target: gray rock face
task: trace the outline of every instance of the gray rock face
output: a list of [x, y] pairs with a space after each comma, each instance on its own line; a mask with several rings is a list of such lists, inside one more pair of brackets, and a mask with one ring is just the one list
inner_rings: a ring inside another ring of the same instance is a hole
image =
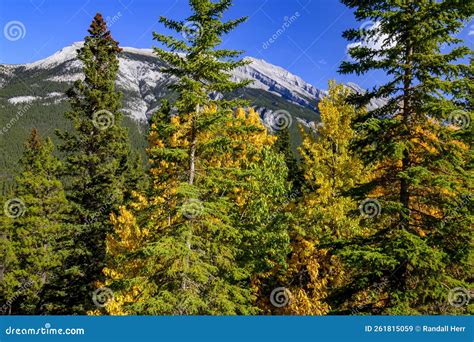
[[[280, 67], [271, 64], [263, 60], [250, 57], [245, 58], [251, 63], [239, 68], [232, 73], [233, 80], [249, 79], [254, 81], [240, 95], [246, 98], [261, 112], [273, 111], [282, 109], [287, 111], [301, 122], [312, 122], [317, 121], [317, 103], [328, 92], [316, 88], [299, 77]], [[82, 77], [81, 68], [81, 63], [77, 58], [76, 50], [82, 46], [83, 42], [78, 42], [62, 49], [49, 57], [29, 64], [7, 65], [0, 65], [0, 87], [4, 88], [9, 95], [6, 100], [11, 104], [17, 105], [37, 101], [44, 105], [54, 105], [66, 100], [62, 92], [57, 90], [68, 88], [73, 81]], [[141, 49], [125, 47], [119, 58], [119, 72], [117, 80], [117, 86], [124, 94], [124, 113], [138, 121], [146, 121], [159, 105], [161, 98], [169, 96], [167, 85], [174, 81], [160, 71], [164, 64], [156, 57], [151, 49]], [[30, 89], [18, 91], [13, 87], [17, 78], [30, 85]], [[351, 83], [346, 85], [357, 92], [366, 91], [355, 84]], [[54, 86], [50, 89], [52, 84], [58, 84]], [[12, 87], [11, 92], [7, 87]]]

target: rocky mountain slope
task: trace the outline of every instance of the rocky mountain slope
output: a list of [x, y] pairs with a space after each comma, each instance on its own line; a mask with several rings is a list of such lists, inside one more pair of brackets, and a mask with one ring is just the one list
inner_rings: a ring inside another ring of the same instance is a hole
[[[76, 59], [76, 50], [81, 47], [82, 43], [75, 43], [42, 60], [28, 64], [10, 65], [0, 65], [0, 84], [1, 88], [0, 101], [5, 100], [14, 105], [36, 101], [39, 104], [51, 106], [65, 100], [63, 93], [57, 88], [66, 88], [75, 80], [81, 77], [81, 62]], [[240, 68], [232, 75], [234, 79], [251, 79], [255, 81], [242, 94], [262, 110], [292, 109], [290, 113], [295, 116], [302, 115], [307, 119], [316, 119], [316, 103], [324, 95], [324, 91], [319, 90], [284, 69], [268, 63], [263, 60], [247, 57], [251, 64]], [[120, 57], [120, 67], [117, 82], [118, 88], [124, 92], [124, 110], [129, 116], [138, 121], [146, 121], [156, 108], [159, 103], [160, 99], [169, 95], [166, 85], [173, 81], [168, 76], [161, 73], [160, 68], [164, 66], [159, 59], [155, 57], [151, 49], [138, 49], [125, 47]]]
[[[65, 92], [75, 80], [82, 77], [81, 63], [77, 58], [76, 50], [82, 46], [82, 41], [66, 47], [46, 58], [29, 64], [0, 65], [0, 177], [9, 177], [21, 154], [23, 143], [32, 127], [36, 127], [43, 136], [50, 136], [55, 139], [54, 130], [59, 129], [68, 129], [70, 124], [64, 117], [64, 113], [69, 108]], [[232, 95], [246, 98], [260, 114], [264, 122], [276, 112], [284, 113], [284, 121], [276, 124], [290, 125], [290, 133], [294, 147], [299, 144], [298, 122], [309, 127], [318, 121], [317, 103], [326, 94], [325, 90], [318, 89], [297, 76], [282, 68], [252, 57], [245, 57], [251, 63], [236, 70], [232, 75], [234, 80], [252, 79], [254, 83]], [[147, 120], [159, 105], [162, 98], [174, 98], [166, 86], [174, 81], [160, 71], [164, 65], [153, 53], [152, 49], [141, 49], [124, 47], [119, 59], [119, 72], [117, 80], [117, 89], [123, 92], [123, 111], [125, 115], [125, 123], [129, 128], [131, 139], [135, 147], [141, 150], [146, 143], [146, 130]], [[358, 86], [353, 84], [348, 86], [358, 91], [362, 91]]]

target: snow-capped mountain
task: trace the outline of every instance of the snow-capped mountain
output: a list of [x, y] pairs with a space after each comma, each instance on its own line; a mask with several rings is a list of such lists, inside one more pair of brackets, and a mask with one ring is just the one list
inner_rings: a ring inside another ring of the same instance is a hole
[[[285, 109], [296, 117], [303, 116], [305, 120], [317, 120], [316, 106], [318, 101], [325, 93], [306, 82], [301, 78], [280, 67], [271, 64], [263, 60], [250, 57], [245, 57], [251, 63], [236, 70], [231, 77], [235, 80], [250, 79], [254, 81], [240, 95], [250, 100], [260, 111]], [[6, 99], [10, 104], [18, 105], [22, 103], [28, 103], [33, 101], [47, 105], [51, 105], [67, 99], [57, 89], [65, 89], [75, 80], [82, 77], [81, 68], [81, 62], [77, 59], [76, 52], [82, 45], [82, 41], [66, 47], [46, 58], [29, 64], [7, 65], [0, 65], [0, 87], [5, 88], [17, 83], [16, 78], [21, 78], [30, 88], [26, 87], [17, 94], [7, 91], [11, 96]], [[164, 64], [153, 54], [152, 49], [140, 49], [128, 47], [124, 47], [119, 59], [119, 72], [117, 82], [118, 88], [124, 92], [124, 112], [136, 120], [145, 121], [155, 110], [159, 104], [159, 100], [169, 94], [166, 85], [173, 81], [160, 71]]]
[[317, 89], [313, 86], [305, 81], [301, 78], [280, 67], [271, 64], [263, 60], [250, 57], [246, 57], [245, 60], [251, 63], [247, 65], [239, 68], [234, 72], [234, 79], [252, 79], [255, 81], [249, 86], [252, 87], [274, 93], [287, 99], [297, 104], [305, 106], [315, 106], [317, 101], [323, 97], [325, 92]]
[[[372, 99], [367, 106], [367, 109], [370, 110], [381, 107], [387, 104], [387, 101], [384, 99], [379, 99]], [[354, 83], [350, 82], [349, 82], [344, 85], [353, 91], [353, 92], [360, 93], [365, 93], [367, 89], [364, 89], [358, 85]]]
[[[7, 65], [0, 65], [0, 168], [5, 169], [7, 174], [13, 174], [21, 153], [21, 147], [33, 128], [37, 128], [41, 135], [50, 137], [58, 144], [55, 129], [66, 130], [71, 129], [71, 123], [63, 114], [70, 109], [65, 93], [75, 79], [83, 78], [81, 62], [77, 58], [77, 50], [83, 43], [74, 43], [46, 58], [29, 64]], [[234, 80], [250, 79], [254, 81], [251, 85], [230, 95], [245, 98], [260, 113], [262, 120], [272, 131], [281, 124], [289, 124], [290, 138], [294, 149], [302, 142], [299, 130], [300, 124], [312, 129], [318, 125], [319, 117], [316, 104], [328, 92], [316, 88], [299, 77], [282, 68], [260, 59], [245, 57], [251, 63], [234, 71], [232, 76]], [[123, 111], [125, 115], [124, 124], [128, 129], [132, 147], [142, 153], [146, 144], [146, 126], [147, 120], [160, 104], [161, 98], [174, 98], [167, 86], [174, 80], [160, 71], [165, 64], [156, 57], [151, 49], [141, 49], [125, 47], [119, 57], [119, 73], [117, 79], [117, 87], [123, 94]], [[354, 84], [347, 84], [353, 91], [362, 92], [365, 91]]]

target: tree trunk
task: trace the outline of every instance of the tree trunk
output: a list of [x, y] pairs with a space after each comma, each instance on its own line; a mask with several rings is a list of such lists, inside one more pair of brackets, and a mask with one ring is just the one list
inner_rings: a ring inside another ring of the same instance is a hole
[[[411, 88], [413, 75], [412, 74], [412, 64], [411, 59], [413, 51], [410, 41], [407, 41], [406, 52], [406, 58], [405, 62], [407, 66], [404, 73], [403, 82], [403, 124], [403, 135], [405, 138], [405, 142], [408, 142], [410, 135], [410, 118], [412, 109], [411, 106]], [[409, 181], [402, 177], [400, 185], [400, 201], [402, 205], [402, 211], [400, 214], [400, 219], [401, 227], [405, 229], [409, 227], [410, 213], [410, 204]], [[402, 171], [405, 172], [410, 166], [410, 157], [408, 147], [405, 146], [402, 159]]]
[[196, 126], [196, 118], [199, 114], [200, 109], [199, 105], [196, 105], [196, 110], [195, 115], [192, 119], [191, 136], [191, 140], [189, 156], [189, 184], [193, 186], [195, 175], [195, 161], [196, 145], [197, 141]]
[[[196, 117], [199, 115], [200, 109], [199, 105], [196, 105], [196, 109], [195, 114], [192, 119], [191, 126], [191, 142], [189, 152], [189, 176], [188, 181], [189, 185], [193, 185], [195, 177], [195, 166], [197, 137], [196, 126]], [[183, 291], [187, 289], [187, 284], [186, 273], [189, 268], [189, 258], [190, 257], [186, 256], [185, 261], [183, 278], [181, 287]], [[192, 234], [191, 230], [186, 238], [186, 246], [190, 252], [192, 247], [191, 240]]]

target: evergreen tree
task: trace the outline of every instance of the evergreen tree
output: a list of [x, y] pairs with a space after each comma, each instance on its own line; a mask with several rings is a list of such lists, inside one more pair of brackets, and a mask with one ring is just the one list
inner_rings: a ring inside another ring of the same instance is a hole
[[[274, 217], [289, 189], [285, 181], [286, 171], [283, 159], [272, 151], [273, 137], [267, 133], [257, 114], [251, 109], [247, 115], [241, 108], [234, 114], [230, 113], [225, 123], [220, 126], [218, 139], [222, 142], [214, 142], [211, 149], [205, 149], [203, 144], [212, 141], [213, 133], [202, 130], [198, 136], [199, 146], [203, 148], [199, 158], [194, 189], [188, 185], [189, 166], [188, 162], [189, 140], [188, 122], [179, 115], [169, 116], [170, 107], [165, 103], [152, 120], [149, 150], [151, 188], [146, 196], [140, 196], [127, 208], [121, 208], [120, 215], [112, 217], [116, 233], [109, 236], [107, 243], [110, 263], [104, 271], [108, 279], [104, 286], [111, 286], [115, 291], [115, 297], [106, 308], [110, 314], [240, 314], [256, 313], [250, 283], [252, 275], [266, 272], [284, 262], [289, 240], [284, 222]], [[215, 115], [216, 109], [204, 109], [204, 113]], [[193, 191], [198, 191], [199, 197], [190, 197]]]
[[227, 178], [232, 169], [228, 167], [227, 176], [222, 165], [212, 165], [212, 157], [209, 152], [226, 152], [226, 138], [215, 133], [229, 118], [229, 109], [236, 105], [236, 101], [212, 100], [211, 94], [234, 91], [249, 82], [231, 82], [229, 72], [246, 63], [236, 59], [242, 52], [216, 48], [221, 42], [222, 35], [227, 34], [247, 18], [243, 18], [221, 22], [222, 15], [231, 5], [231, 1], [191, 0], [190, 5], [192, 14], [183, 22], [160, 17], [160, 22], [183, 36], [183, 40], [161, 34], [154, 34], [154, 38], [169, 49], [155, 48], [156, 55], [170, 66], [162, 71], [178, 79], [170, 88], [177, 92], [178, 97], [175, 103], [179, 116], [174, 118], [185, 130], [183, 135], [184, 145], [177, 149], [172, 149], [177, 158], [177, 163], [185, 163], [185, 168], [181, 170], [185, 179], [181, 179], [176, 192], [182, 196], [178, 200], [183, 216], [188, 216], [186, 220], [161, 237], [161, 245], [155, 252], [168, 254], [164, 261], [171, 265], [179, 263], [164, 285], [162, 293], [166, 296], [172, 296], [173, 310], [178, 313], [229, 313], [248, 312], [249, 290], [237, 285], [244, 275], [234, 263], [237, 252], [235, 246], [238, 240], [238, 232], [229, 221], [231, 206], [225, 195]]
[[[18, 295], [18, 289], [21, 289], [23, 279], [17, 279], [15, 273], [19, 269], [17, 260], [12, 239], [13, 227], [13, 219], [16, 213], [22, 213], [24, 209], [23, 210], [22, 202], [14, 201], [14, 196], [10, 194], [0, 196], [2, 207], [0, 213], [0, 299], [0, 315], [12, 314], [11, 306]], [[21, 209], [21, 211], [16, 209], [15, 208]]]
[[300, 193], [304, 180], [303, 174], [300, 166], [291, 146], [290, 135], [288, 127], [284, 127], [283, 129], [277, 131], [276, 136], [277, 136], [277, 140], [274, 146], [277, 152], [283, 154], [288, 171], [288, 179], [292, 184], [292, 190], [296, 193]]
[[78, 50], [78, 58], [83, 64], [85, 79], [76, 81], [73, 88], [67, 92], [72, 110], [65, 115], [73, 122], [73, 132], [58, 133], [63, 142], [61, 149], [66, 154], [67, 195], [73, 206], [73, 222], [75, 223], [74, 246], [68, 261], [68, 268], [63, 277], [69, 292], [60, 300], [64, 304], [63, 309], [57, 308], [58, 312], [72, 312], [83, 313], [93, 305], [91, 293], [94, 289], [94, 282], [100, 278], [105, 256], [105, 236], [111, 229], [109, 214], [117, 210], [124, 200], [137, 185], [137, 173], [141, 172], [133, 167], [141, 166], [131, 156], [126, 129], [122, 126], [121, 101], [121, 94], [115, 90], [115, 82], [119, 66], [118, 54], [121, 50], [107, 28], [105, 22], [100, 14], [96, 14], [90, 26], [83, 47]]
[[16, 197], [5, 204], [5, 213], [10, 219], [6, 222], [8, 231], [2, 233], [4, 239], [8, 238], [6, 249], [7, 262], [3, 272], [3, 277], [6, 281], [2, 283], [3, 296], [9, 304], [8, 312], [15, 314], [34, 314], [41, 311], [42, 297], [46, 288], [55, 281], [56, 276], [60, 273], [60, 267], [66, 255], [61, 243], [67, 230], [66, 217], [68, 210], [68, 205], [62, 183], [58, 178], [61, 171], [61, 163], [53, 154], [54, 147], [50, 139], [42, 141], [37, 132], [34, 128], [26, 144], [22, 159], [20, 163], [22, 170], [16, 180], [17, 184]]
[[[285, 158], [279, 153], [275, 153], [276, 137], [269, 134], [261, 121], [257, 112], [250, 108], [247, 115], [242, 108], [237, 108], [236, 117], [230, 126], [231, 130], [227, 134], [232, 142], [230, 154], [222, 156], [225, 161], [234, 160], [236, 169], [240, 171], [234, 182], [234, 187], [229, 196], [232, 202], [237, 204], [237, 209], [233, 214], [232, 223], [242, 235], [240, 239], [238, 262], [252, 278], [252, 283], [261, 276], [276, 268], [286, 268], [286, 256], [289, 250], [288, 215], [286, 211], [287, 205], [297, 196], [292, 183], [288, 181], [290, 177]], [[256, 291], [255, 286], [251, 288]]]
[[[341, 0], [345, 4], [354, 10], [358, 21], [370, 21], [374, 24], [368, 29], [352, 29], [344, 32], [344, 37], [352, 41], [365, 41], [350, 48], [353, 61], [344, 61], [339, 69], [343, 73], [364, 74], [373, 70], [384, 70], [388, 76], [388, 82], [352, 99], [359, 105], [365, 105], [373, 98], [386, 98], [386, 104], [361, 116], [356, 126], [360, 133], [355, 145], [367, 164], [375, 167], [375, 172], [360, 194], [361, 201], [366, 196], [377, 199], [365, 204], [375, 210], [366, 221], [368, 231], [366, 239], [348, 247], [346, 256], [358, 274], [348, 288], [351, 294], [348, 308], [356, 306], [362, 312], [397, 314], [438, 313], [448, 310], [461, 310], [447, 304], [449, 289], [456, 287], [467, 287], [468, 261], [471, 237], [469, 231], [472, 220], [466, 205], [459, 205], [459, 199], [473, 191], [466, 166], [468, 146], [459, 139], [459, 133], [464, 127], [456, 127], [456, 111], [460, 109], [453, 97], [465, 82], [461, 76], [470, 67], [461, 60], [471, 52], [455, 35], [473, 15], [473, 3], [466, 1], [415, 1], [381, 0], [377, 1]], [[443, 54], [439, 48], [445, 43], [452, 48]]]

